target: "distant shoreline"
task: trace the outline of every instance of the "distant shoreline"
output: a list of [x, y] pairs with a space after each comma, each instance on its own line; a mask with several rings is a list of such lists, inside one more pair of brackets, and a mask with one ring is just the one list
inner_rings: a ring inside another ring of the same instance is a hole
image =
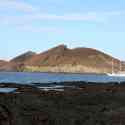
[[82, 86], [87, 85], [125, 85], [125, 81], [119, 82], [114, 81], [108, 82], [96, 82], [82, 81], [61, 81], [59, 82], [51, 82], [47, 83], [49, 82], [45, 83], [47, 82], [43, 83], [37, 82], [32, 82], [27, 84], [26, 82], [26, 84], [24, 83], [8, 82], [0, 82], [0, 88], [2, 84], [3, 85], [13, 85], [26, 86], [24, 85], [29, 86], [40, 86], [38, 85], [43, 86], [49, 86], [47, 85], [51, 86], [56, 85], [61, 85], [68, 86], [71, 85], [80, 86], [84, 85]]
[[41, 72], [33, 71], [35, 72], [22, 71], [23, 72], [17, 71], [0, 71], [0, 73], [43, 73], [56, 74], [74, 74], [87, 75], [106, 75], [106, 73], [86, 73], [88, 72], [84, 73], [79, 73], [75, 72], [77, 73], [73, 72]]

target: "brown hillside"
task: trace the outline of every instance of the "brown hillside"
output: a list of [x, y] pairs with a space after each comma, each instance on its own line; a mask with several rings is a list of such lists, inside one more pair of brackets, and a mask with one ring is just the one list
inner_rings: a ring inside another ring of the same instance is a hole
[[[78, 64], [92, 66], [92, 65], [94, 66], [96, 65], [101, 66], [110, 65], [112, 61], [112, 59], [113, 57], [110, 56], [97, 50], [90, 48], [80, 48], [70, 49], [65, 46], [65, 45], [60, 45], [60, 46], [53, 48], [47, 51], [40, 54], [34, 56], [26, 62], [28, 65], [32, 65], [37, 66], [37, 65], [42, 66], [52, 66], [63, 65], [67, 64], [76, 65]], [[116, 61], [114, 62], [118, 62], [118, 60], [117, 59], [113, 59]]]
[[0, 71], [22, 71], [22, 67], [24, 67], [24, 65], [25, 61], [29, 59], [36, 54], [36, 53], [29, 51], [25, 53], [18, 56], [14, 58], [8, 62], [4, 61], [1, 60], [0, 63]]
[[[120, 62], [118, 59], [114, 58], [111, 56], [95, 49], [89, 48], [76, 48], [72, 49], [66, 48], [68, 47], [64, 45], [60, 45], [56, 47], [55, 47], [44, 52], [39, 54], [36, 54], [32, 52], [31, 51], [23, 54], [15, 58], [4, 64], [5, 63], [1, 61], [0, 66], [0, 71], [28, 71], [35, 72], [33, 71], [42, 72], [65, 72], [84, 73], [88, 72], [91, 73], [104, 73], [111, 72], [112, 68], [112, 58], [114, 62], [114, 68], [116, 72], [119, 71], [119, 66]], [[125, 66], [124, 62], [123, 64], [122, 62], [122, 70], [124, 70]]]
[[0, 61], [0, 67], [8, 63], [7, 61], [1, 60]]
[[27, 60], [34, 56], [35, 55], [37, 54], [31, 51], [29, 51], [16, 57], [9, 61], [12, 62], [19, 63], [23, 63]]
[[19, 71], [19, 67], [20, 67], [18, 63], [16, 63], [8, 62], [0, 66], [0, 71]]
[[[36, 55], [31, 58], [25, 62], [25, 65], [29, 66], [38, 67], [36, 66], [43, 67], [54, 67], [58, 68], [56, 70], [60, 69], [61, 67], [65, 66], [65, 68], [73, 68], [76, 66], [80, 68], [80, 67], [82, 68], [77, 71], [79, 72], [88, 72], [84, 70], [90, 69], [89, 70], [89, 72], [93, 71], [98, 72], [111, 72], [112, 62], [112, 58], [114, 61], [115, 65], [115, 69], [116, 71], [119, 70], [119, 60], [114, 58], [113, 57], [95, 49], [89, 48], [76, 48], [72, 49], [66, 48], [68, 47], [64, 45], [60, 45], [58, 46], [53, 48], [49, 50], [42, 53]], [[68, 69], [66, 69], [66, 72], [68, 72]], [[65, 72], [65, 70], [64, 68], [63, 72]], [[72, 71], [71, 69], [69, 72]], [[62, 69], [60, 70], [62, 71]], [[49, 69], [48, 70], [49, 72]]]

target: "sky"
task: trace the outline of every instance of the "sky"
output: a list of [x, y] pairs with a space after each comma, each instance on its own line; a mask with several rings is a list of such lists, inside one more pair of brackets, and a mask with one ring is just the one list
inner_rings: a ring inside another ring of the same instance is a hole
[[30, 50], [34, 51], [39, 53], [57, 45], [62, 44], [66, 44], [69, 48], [82, 47], [86, 47], [98, 49], [120, 59], [125, 60], [125, 0], [0, 0], [0, 59], [8, 60], [20, 54]]

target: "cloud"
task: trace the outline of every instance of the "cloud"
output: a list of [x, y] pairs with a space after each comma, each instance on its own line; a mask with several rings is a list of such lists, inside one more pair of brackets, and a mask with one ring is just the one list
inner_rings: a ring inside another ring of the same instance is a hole
[[29, 23], [37, 21], [47, 21], [45, 20], [52, 21], [100, 21], [96, 18], [98, 17], [94, 14], [66, 14], [62, 15], [46, 14], [24, 14], [26, 15], [18, 16], [0, 16], [0, 21], [1, 21], [6, 24], [22, 24]]
[[11, 25], [17, 25], [15, 26], [20, 25], [18, 26], [23, 25], [28, 25], [30, 24], [31, 26], [33, 22], [34, 24], [38, 22], [47, 21], [54, 21], [52, 22], [57, 21], [70, 22], [72, 21], [77, 22], [81, 21], [82, 22], [87, 22], [102, 23], [106, 23], [111, 20], [113, 16], [113, 19], [118, 17], [118, 16], [122, 16], [125, 15], [124, 10], [123, 12], [117, 11], [112, 11], [110, 12], [90, 12], [79, 14], [81, 13], [76, 14], [78, 13], [65, 14], [63, 15], [49, 14], [39, 13], [35, 12], [37, 13], [32, 13], [21, 15], [7, 16], [9, 15], [0, 16], [0, 21], [2, 24]]
[[[114, 18], [118, 18], [119, 16], [121, 17], [125, 15], [125, 11], [115, 11], [97, 12], [88, 12], [80, 13], [58, 14], [40, 13], [40, 11], [34, 11], [34, 10], [34, 7], [31, 6], [23, 3], [19, 4], [17, 1], [11, 0], [11, 2], [8, 2], [8, 4], [10, 3], [14, 5], [15, 2], [19, 7], [20, 5], [20, 9], [24, 11], [25, 10], [27, 12], [31, 12], [33, 11], [35, 12], [33, 13], [25, 13], [22, 15], [6, 15], [0, 16], [0, 23], [2, 24], [9, 25], [13, 25], [18, 29], [22, 31], [25, 30], [23, 31], [40, 32], [60, 32], [64, 31], [61, 29], [60, 31], [58, 28], [54, 28], [50, 27], [51, 28], [45, 27], [40, 28], [36, 27], [32, 27], [39, 22], [42, 24], [42, 21], [59, 22], [63, 21], [64, 22], [84, 22], [101, 23], [105, 23], [114, 21]], [[0, 7], [2, 2], [0, 0]], [[9, 0], [4, 0], [7, 1]], [[6, 5], [7, 6], [7, 2]]]
[[33, 32], [48, 32], [63, 33], [64, 31], [64, 29], [57, 27], [57, 28], [52, 26], [48, 27], [49, 26], [39, 27], [35, 26], [36, 23], [37, 25], [37, 22], [48, 21], [54, 21], [52, 22], [59, 21], [64, 21], [68, 22], [75, 21], [97, 21], [96, 15], [92, 13], [80, 14], [67, 14], [61, 15], [47, 14], [37, 13], [39, 14], [35, 13], [37, 14], [33, 13], [32, 13], [30, 14], [21, 15], [15, 16], [17, 15], [13, 16], [7, 16], [9, 15], [4, 16], [0, 16], [0, 22], [6, 25], [13, 25], [18, 31]]
[[[0, 21], [1, 21], [6, 24], [13, 23], [18, 24], [31, 22], [48, 20], [51, 21], [85, 21], [98, 22], [102, 22], [106, 21], [111, 18], [114, 17], [125, 15], [125, 11], [116, 11], [98, 12], [90, 12], [76, 13], [72, 13], [66, 14], [68, 13], [60, 14], [56, 14], [42, 13], [40, 9], [41, 8], [35, 7], [35, 6], [25, 2], [23, 2], [20, 0], [0, 0], [0, 10], [2, 9], [7, 10], [11, 12], [11, 10], [17, 10], [23, 12], [24, 12], [24, 15], [19, 15], [17, 16], [18, 12], [16, 15], [7, 15], [7, 13], [2, 13], [5, 15], [1, 16], [0, 17]], [[58, 0], [47, 0], [50, 2], [58, 2]], [[26, 12], [34, 12], [32, 13], [25, 13]]]
[[53, 20], [68, 21], [95, 21], [96, 19], [96, 15], [90, 14], [71, 14], [57, 15], [53, 15], [43, 14], [40, 14], [33, 16], [33, 19], [46, 20]]
[[37, 13], [38, 12], [34, 13], [21, 15], [15, 16], [17, 15], [13, 16], [4, 15], [6, 16], [0, 16], [0, 21], [1, 21], [6, 24], [12, 23], [13, 24], [22, 24], [34, 22], [39, 21], [47, 21], [45, 20], [50, 21], [79, 21], [88, 22], [86, 21], [95, 22], [102, 22], [102, 23], [107, 20], [111, 19], [112, 17], [116, 17], [125, 15], [125, 14], [124, 10], [123, 12], [117, 11], [113, 11], [109, 12], [95, 12], [79, 13], [75, 13], [59, 15], [53, 14]]
[[15, 0], [0, 0], [0, 9], [6, 10], [10, 10], [11, 9], [20, 11], [25, 12], [32, 12], [36, 10], [36, 8], [31, 5], [30, 4]]
[[46, 26], [42, 27], [36, 27], [29, 25], [30, 26], [23, 25], [25, 26], [19, 26], [16, 28], [18, 31], [22, 31], [25, 32], [23, 31], [28, 32], [43, 32], [56, 33], [62, 33], [65, 31], [61, 28], [60, 30], [60, 28], [52, 27], [44, 27]]

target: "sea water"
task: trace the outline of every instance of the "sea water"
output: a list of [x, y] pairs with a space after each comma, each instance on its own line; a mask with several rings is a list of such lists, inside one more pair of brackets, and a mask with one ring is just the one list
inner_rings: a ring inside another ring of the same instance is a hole
[[0, 83], [12, 83], [10, 82], [15, 83], [27, 84], [36, 83], [48, 83], [57, 82], [74, 81], [78, 81], [95, 82], [118, 82], [125, 81], [125, 77], [114, 77], [103, 74], [80, 74], [64, 73], [36, 73], [20, 72], [0, 72]]

